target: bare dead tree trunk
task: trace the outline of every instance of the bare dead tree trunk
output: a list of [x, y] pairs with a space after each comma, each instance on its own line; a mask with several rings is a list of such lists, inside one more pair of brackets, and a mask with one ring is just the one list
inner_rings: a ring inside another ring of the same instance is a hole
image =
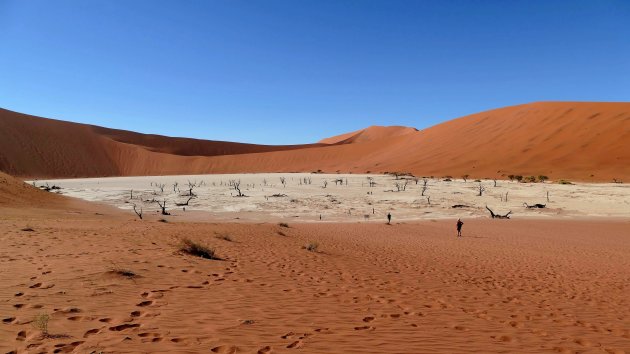
[[480, 181], [478, 188], [479, 191], [478, 196], [482, 196], [484, 191], [485, 191], [485, 187], [483, 186], [481, 182]]
[[240, 187], [241, 181], [239, 180], [230, 180], [229, 184], [237, 193], [237, 197], [244, 197], [247, 195], [244, 195], [241, 191]]
[[176, 206], [188, 206], [190, 201], [190, 200], [194, 198], [193, 196], [190, 196], [186, 202], [184, 203], [176, 203]]
[[134, 203], [133, 208], [133, 209], [136, 214], [139, 218], [140, 219], [142, 220], [143, 218], [142, 213], [143, 215], [143, 210], [141, 207], [139, 213], [136, 208], [136, 206]]
[[169, 215], [171, 214], [166, 211], [166, 202], [164, 198], [163, 203], [161, 203], [158, 201], [156, 201], [161, 208], [161, 214], [164, 215]]
[[193, 194], [193, 190], [196, 186], [197, 188], [197, 182], [194, 182], [188, 181], [188, 189], [189, 191], [188, 196], [195, 196], [194, 192]]
[[523, 203], [526, 208], [530, 209], [537, 208], [541, 208], [541, 209], [546, 207], [546, 205], [545, 204], [541, 204], [537, 203], [532, 205], [528, 205], [527, 203]]
[[506, 214], [505, 215], [495, 214], [486, 204], [486, 209], [490, 212], [491, 218], [503, 219], [507, 219], [511, 218], [509, 216], [512, 212], [510, 211]]

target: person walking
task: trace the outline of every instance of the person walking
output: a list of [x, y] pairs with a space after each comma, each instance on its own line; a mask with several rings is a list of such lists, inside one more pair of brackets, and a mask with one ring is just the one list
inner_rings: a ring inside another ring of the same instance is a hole
[[461, 230], [464, 223], [460, 220], [462, 219], [458, 219], [457, 224], [457, 237], [462, 237], [462, 235]]
[[391, 224], [391, 216], [392, 218], [391, 213], [389, 213], [387, 214], [388, 224]]

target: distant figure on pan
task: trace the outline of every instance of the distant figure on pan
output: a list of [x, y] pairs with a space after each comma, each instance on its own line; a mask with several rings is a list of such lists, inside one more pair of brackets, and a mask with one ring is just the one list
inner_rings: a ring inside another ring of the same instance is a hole
[[462, 219], [458, 219], [457, 224], [457, 237], [461, 237], [462, 236], [461, 231], [462, 227], [464, 223], [460, 220]]
[[387, 214], [388, 224], [391, 224], [391, 216], [392, 218], [391, 213], [389, 213]]

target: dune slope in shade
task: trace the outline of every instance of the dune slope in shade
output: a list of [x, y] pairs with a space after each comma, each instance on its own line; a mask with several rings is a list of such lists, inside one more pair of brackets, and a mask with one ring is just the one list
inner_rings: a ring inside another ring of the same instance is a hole
[[320, 144], [296, 146], [266, 146], [153, 136], [38, 118], [0, 110], [0, 170], [16, 175], [28, 177], [71, 177], [262, 172], [309, 172], [316, 171], [366, 173], [401, 171], [428, 176], [460, 176], [464, 174], [479, 178], [500, 178], [511, 174], [548, 176], [553, 179], [565, 178], [586, 181], [609, 181], [613, 178], [630, 179], [630, 103], [548, 102], [541, 102], [497, 109], [460, 118], [420, 131], [398, 127], [375, 127], [323, 140]]

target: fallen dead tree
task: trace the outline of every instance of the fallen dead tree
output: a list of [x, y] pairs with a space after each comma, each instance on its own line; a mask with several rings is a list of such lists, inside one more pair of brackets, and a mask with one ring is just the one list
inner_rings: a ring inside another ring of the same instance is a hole
[[537, 204], [529, 205], [526, 203], [522, 203], [524, 204], [526, 208], [530, 209], [537, 208], [546, 208], [546, 204]]
[[494, 219], [510, 219], [509, 215], [513, 212], [509, 211], [506, 215], [495, 214], [486, 204], [486, 208], [490, 213], [491, 217]]
[[452, 208], [467, 208], [471, 206], [461, 204], [457, 204], [452, 206], [450, 207]]
[[190, 200], [194, 198], [194, 196], [190, 196], [187, 200], [186, 202], [182, 203], [176, 203], [176, 206], [188, 206], [190, 201]]

